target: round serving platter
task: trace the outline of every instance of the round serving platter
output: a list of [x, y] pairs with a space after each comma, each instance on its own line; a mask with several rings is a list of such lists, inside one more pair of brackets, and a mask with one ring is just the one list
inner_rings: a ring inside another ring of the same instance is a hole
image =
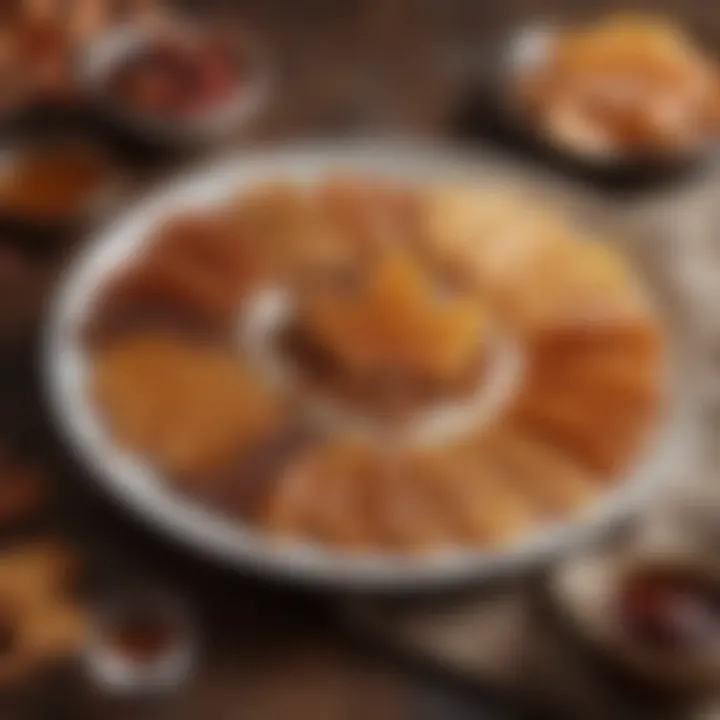
[[[620, 520], [642, 508], [692, 452], [696, 412], [692, 395], [681, 385], [684, 343], [671, 338], [667, 380], [668, 407], [646, 454], [590, 511], [572, 521], [547, 525], [501, 550], [454, 549], [427, 556], [354, 555], [302, 543], [280, 542], [261, 531], [218, 514], [172, 491], [144, 460], [120, 448], [107, 431], [86, 389], [90, 364], [80, 339], [79, 327], [92, 308], [95, 294], [107, 275], [135, 255], [159, 222], [178, 211], [206, 207], [264, 181], [288, 178], [311, 180], [339, 172], [371, 173], [412, 182], [458, 182], [485, 185], [508, 184], [560, 204], [579, 215], [594, 215], [597, 222], [604, 214], [591, 200], [505, 163], [490, 154], [454, 150], [399, 141], [369, 141], [350, 144], [320, 144], [242, 153], [210, 164], [170, 184], [120, 216], [86, 245], [62, 278], [48, 318], [44, 362], [52, 408], [61, 433], [100, 484], [133, 513], [144, 519], [150, 526], [219, 561], [297, 581], [375, 591], [428, 589], [461, 582], [490, 580], [509, 573], [519, 573], [601, 535]], [[664, 312], [662, 294], [657, 294], [659, 312]], [[645, 279], [652, 298], [653, 279]]]

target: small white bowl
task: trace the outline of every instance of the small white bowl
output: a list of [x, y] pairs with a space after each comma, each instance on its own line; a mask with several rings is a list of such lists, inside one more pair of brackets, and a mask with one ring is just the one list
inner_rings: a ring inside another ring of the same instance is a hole
[[705, 581], [714, 588], [720, 587], [720, 576], [717, 571], [681, 553], [648, 551], [644, 552], [637, 551], [622, 557], [607, 555], [580, 555], [562, 566], [555, 575], [552, 585], [552, 592], [555, 603], [572, 624], [576, 631], [603, 653], [612, 657], [635, 675], [669, 687], [716, 691], [720, 686], [720, 636], [711, 639], [699, 649], [660, 648], [647, 644], [627, 627], [622, 617], [621, 594], [625, 583], [635, 575], [653, 571], [686, 574]]
[[[171, 692], [186, 682], [195, 668], [198, 649], [198, 638], [189, 609], [175, 597], [164, 592], [153, 590], [146, 590], [115, 599], [100, 607], [95, 617], [85, 655], [86, 670], [90, 679], [101, 689], [112, 694], [143, 695]], [[132, 657], [115, 646], [112, 641], [112, 632], [127, 618], [140, 613], [153, 617], [169, 626], [174, 634], [168, 645], [148, 658]]]
[[[238, 29], [234, 44], [238, 52], [238, 61], [246, 65], [239, 68], [238, 81], [233, 95], [225, 102], [191, 117], [173, 117], [143, 112], [113, 97], [108, 84], [114, 72], [137, 51], [151, 44], [162, 32], [153, 27], [136, 24], [129, 24], [116, 27], [91, 44], [82, 59], [80, 70], [81, 80], [92, 103], [100, 115], [119, 128], [135, 136], [162, 146], [180, 146], [203, 145], [226, 139], [257, 116], [268, 102], [272, 86], [269, 54], [265, 45], [255, 33], [245, 29]], [[177, 24], [169, 28], [169, 33], [182, 37], [200, 36], [204, 31], [202, 25]]]

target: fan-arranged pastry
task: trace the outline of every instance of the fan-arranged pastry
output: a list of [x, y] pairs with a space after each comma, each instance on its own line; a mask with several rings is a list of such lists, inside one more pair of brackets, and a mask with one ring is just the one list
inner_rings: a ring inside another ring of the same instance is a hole
[[477, 448], [458, 447], [451, 450], [398, 453], [386, 450], [380, 453], [363, 442], [341, 439], [314, 447], [290, 465], [271, 494], [263, 518], [273, 531], [283, 535], [298, 536], [365, 550], [378, 545], [408, 552], [426, 552], [464, 544], [498, 545], [524, 531], [537, 515], [530, 496], [506, 480], [487, 452]]
[[85, 329], [94, 365], [93, 397], [114, 440], [158, 470], [171, 491], [183, 492], [285, 542], [304, 542], [356, 552], [425, 553], [460, 547], [497, 547], [512, 543], [542, 523], [571, 520], [597, 502], [641, 453], [663, 409], [664, 343], [662, 328], [628, 264], [610, 244], [585, 236], [567, 220], [530, 199], [482, 187], [411, 187], [380, 178], [340, 176], [309, 183], [278, 180], [198, 214], [170, 219], [146, 242], [143, 252], [106, 279]]
[[179, 216], [159, 228], [148, 249], [127, 268], [114, 275], [100, 291], [97, 301], [100, 312], [86, 330], [91, 339], [100, 339], [118, 332], [158, 326], [202, 330], [207, 333], [228, 332], [234, 325], [241, 300], [264, 273], [264, 266], [257, 254], [251, 254], [244, 239], [227, 219], [219, 214]]
[[198, 346], [161, 334], [127, 335], [107, 345], [97, 354], [94, 390], [105, 411], [108, 421], [119, 441], [138, 452], [147, 453], [162, 470], [181, 477], [209, 474], [252, 453], [256, 447], [271, 437], [281, 422], [280, 410], [276, 401], [258, 378], [233, 356], [223, 350]]

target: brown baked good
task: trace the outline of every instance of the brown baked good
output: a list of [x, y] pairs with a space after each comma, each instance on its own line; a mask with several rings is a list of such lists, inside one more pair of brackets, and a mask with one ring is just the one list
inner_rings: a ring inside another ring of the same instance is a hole
[[105, 348], [95, 356], [93, 392], [118, 440], [132, 450], [145, 453], [164, 471], [175, 477], [208, 475], [251, 452], [255, 446], [271, 437], [282, 422], [279, 407], [272, 394], [257, 375], [226, 351], [189, 344], [171, 336], [159, 334], [145, 334], [127, 337]]
[[77, 599], [72, 596], [72, 586], [80, 567], [77, 557], [58, 541], [49, 541], [16, 547], [0, 554], [0, 678], [0, 684], [15, 682], [34, 670], [46, 664], [74, 654], [81, 649], [86, 638], [88, 621], [86, 613]]
[[243, 300], [264, 276], [265, 270], [262, 260], [251, 253], [244, 242], [225, 217], [214, 212], [179, 216], [161, 226], [150, 241], [148, 248], [127, 266], [122, 267], [100, 290], [95, 312], [85, 332], [95, 342], [102, 342], [116, 335], [144, 328], [170, 328], [209, 335], [227, 333], [235, 324]]
[[470, 365], [477, 362], [487, 341], [488, 323], [484, 310], [474, 297], [443, 295], [427, 274], [407, 253], [392, 253], [384, 256], [371, 266], [358, 288], [350, 291], [309, 293], [300, 309], [299, 324], [335, 357], [345, 372], [352, 376], [364, 376], [385, 372], [431, 383], [447, 382], [466, 373]]

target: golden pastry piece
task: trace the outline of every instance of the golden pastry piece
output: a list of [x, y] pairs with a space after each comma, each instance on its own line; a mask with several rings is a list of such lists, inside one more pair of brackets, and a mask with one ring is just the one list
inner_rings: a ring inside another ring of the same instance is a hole
[[538, 386], [524, 389], [510, 409], [510, 418], [519, 425], [559, 448], [593, 471], [608, 475], [618, 472], [633, 458], [640, 448], [656, 414], [655, 398], [628, 398], [620, 391], [600, 391], [580, 393], [570, 392], [558, 392], [552, 388]]
[[556, 354], [557, 362], [552, 361], [552, 356], [535, 356], [527, 371], [526, 388], [542, 388], [551, 393], [568, 395], [588, 399], [605, 396], [616, 398], [621, 403], [627, 403], [657, 411], [661, 408], [663, 397], [660, 389], [663, 383], [663, 367], [658, 358], [645, 358], [622, 350], [616, 351], [611, 344], [596, 351], [568, 353], [569, 357]]
[[294, 537], [309, 541], [325, 542], [346, 547], [361, 547], [368, 541], [368, 531], [363, 496], [369, 483], [378, 481], [385, 471], [376, 454], [364, 443], [349, 440], [323, 444], [311, 448], [292, 461], [278, 479], [268, 498], [265, 510], [261, 513], [260, 522], [276, 535]]
[[323, 274], [344, 276], [388, 249], [409, 245], [412, 233], [417, 233], [418, 194], [391, 182], [351, 175], [331, 177], [314, 187], [300, 183], [280, 182], [268, 183], [235, 199], [229, 212], [231, 223], [239, 233], [252, 242], [284, 274], [294, 280], [321, 280]]
[[89, 627], [87, 614], [77, 599], [71, 597], [71, 590], [79, 570], [78, 558], [56, 540], [49, 540], [13, 548], [0, 554], [0, 638], [3, 650], [0, 660], [0, 684], [17, 682], [33, 671], [59, 659], [73, 656], [83, 649]]
[[578, 368], [590, 364], [611, 361], [617, 366], [624, 366], [629, 369], [638, 369], [638, 365], [643, 365], [650, 372], [661, 364], [664, 355], [665, 339], [663, 330], [654, 318], [629, 317], [623, 318], [570, 323], [545, 328], [526, 340], [529, 355], [536, 366], [555, 366], [560, 368], [572, 365]]
[[351, 441], [340, 441], [316, 446], [292, 464], [281, 477], [271, 496], [262, 522], [272, 533], [368, 551], [385, 550], [416, 553], [424, 553], [461, 545], [497, 545], [517, 537], [535, 521], [536, 514], [529, 497], [504, 481], [498, 467], [474, 450], [408, 453], [390, 451]]
[[213, 278], [181, 261], [170, 259], [166, 261], [147, 261], [124, 268], [110, 279], [100, 291], [95, 310], [86, 324], [84, 334], [92, 345], [101, 345], [127, 333], [150, 328], [162, 328], [213, 334], [227, 331], [236, 321], [238, 310], [235, 294], [214, 282]]
[[588, 326], [602, 322], [616, 322], [649, 318], [647, 303], [623, 258], [610, 245], [584, 238], [561, 219], [539, 207], [530, 199], [523, 199], [500, 190], [482, 192], [472, 188], [442, 188], [429, 194], [425, 222], [427, 242], [435, 261], [451, 265], [493, 303], [495, 307], [524, 333], [532, 333], [559, 325]]
[[354, 251], [331, 220], [316, 193], [299, 183], [278, 183], [265, 184], [247, 194], [239, 196], [228, 211], [230, 219], [236, 230], [286, 280], [301, 281], [307, 276], [313, 278], [322, 272], [343, 271], [352, 267], [356, 259]]
[[172, 327], [210, 332], [226, 332], [235, 325], [244, 298], [266, 275], [266, 268], [220, 215], [207, 213], [177, 217], [160, 227], [152, 238], [146, 251], [114, 275], [101, 290], [95, 310], [89, 324], [88, 333], [93, 339], [107, 340], [117, 334], [145, 327]]
[[495, 296], [511, 283], [534, 266], [538, 260], [558, 246], [572, 241], [570, 230], [559, 216], [548, 212], [533, 200], [501, 188], [464, 186], [442, 186], [426, 192], [424, 196], [421, 240], [432, 263], [453, 269], [457, 274], [488, 295]]
[[588, 329], [616, 324], [626, 324], [633, 321], [650, 322], [650, 310], [637, 282], [627, 264], [611, 246], [600, 241], [579, 239], [572, 243], [567, 243], [537, 257], [533, 265], [527, 267], [513, 279], [511, 298], [508, 291], [506, 302], [512, 316], [520, 326], [531, 332], [566, 325]]
[[148, 255], [159, 262], [176, 260], [210, 276], [229, 293], [240, 297], [250, 290], [267, 272], [261, 257], [250, 245], [250, 240], [242, 235], [241, 228], [236, 228], [225, 214], [216, 210], [179, 216], [162, 225], [151, 241]]
[[408, 481], [408, 493], [415, 492], [416, 486], [425, 487], [425, 494], [441, 525], [445, 545], [497, 546], [513, 541], [528, 530], [539, 519], [538, 504], [530, 495], [507, 481], [506, 472], [485, 448], [465, 443], [437, 450], [420, 451], [409, 456], [405, 470]]
[[271, 492], [262, 523], [273, 533], [360, 551], [376, 551], [428, 552], [446, 544], [452, 539], [446, 528], [447, 524], [433, 498], [432, 488], [420, 478], [413, 477], [400, 455], [354, 440], [339, 440], [324, 443], [310, 449], [289, 465]]
[[356, 292], [344, 292], [310, 294], [301, 309], [300, 324], [337, 358], [342, 368], [351, 375], [366, 376], [389, 371], [400, 377], [443, 381], [462, 375], [481, 355], [488, 331], [488, 318], [483, 309], [473, 297], [442, 296], [425, 273], [409, 255], [393, 253], [379, 260]]
[[209, 475], [243, 457], [269, 438], [278, 428], [280, 420], [279, 409], [274, 399], [258, 377], [244, 366], [240, 360], [227, 352], [193, 345], [168, 336], [145, 334], [125, 338], [102, 349], [95, 355], [93, 392], [119, 442], [132, 450], [146, 454], [159, 468], [173, 476]]
[[381, 254], [390, 250], [409, 249], [416, 243], [420, 227], [419, 223], [421, 206], [420, 193], [413, 189], [384, 179], [350, 175], [332, 177], [321, 184], [317, 190], [319, 203], [333, 226], [342, 238], [357, 254], [358, 260], [365, 261], [375, 259]]
[[581, 511], [601, 492], [602, 486], [599, 478], [569, 456], [561, 449], [537, 439], [519, 429], [508, 425], [493, 432], [486, 440], [488, 451], [502, 469], [507, 482], [514, 486], [519, 492], [529, 497], [536, 508], [549, 517], [565, 517]]

